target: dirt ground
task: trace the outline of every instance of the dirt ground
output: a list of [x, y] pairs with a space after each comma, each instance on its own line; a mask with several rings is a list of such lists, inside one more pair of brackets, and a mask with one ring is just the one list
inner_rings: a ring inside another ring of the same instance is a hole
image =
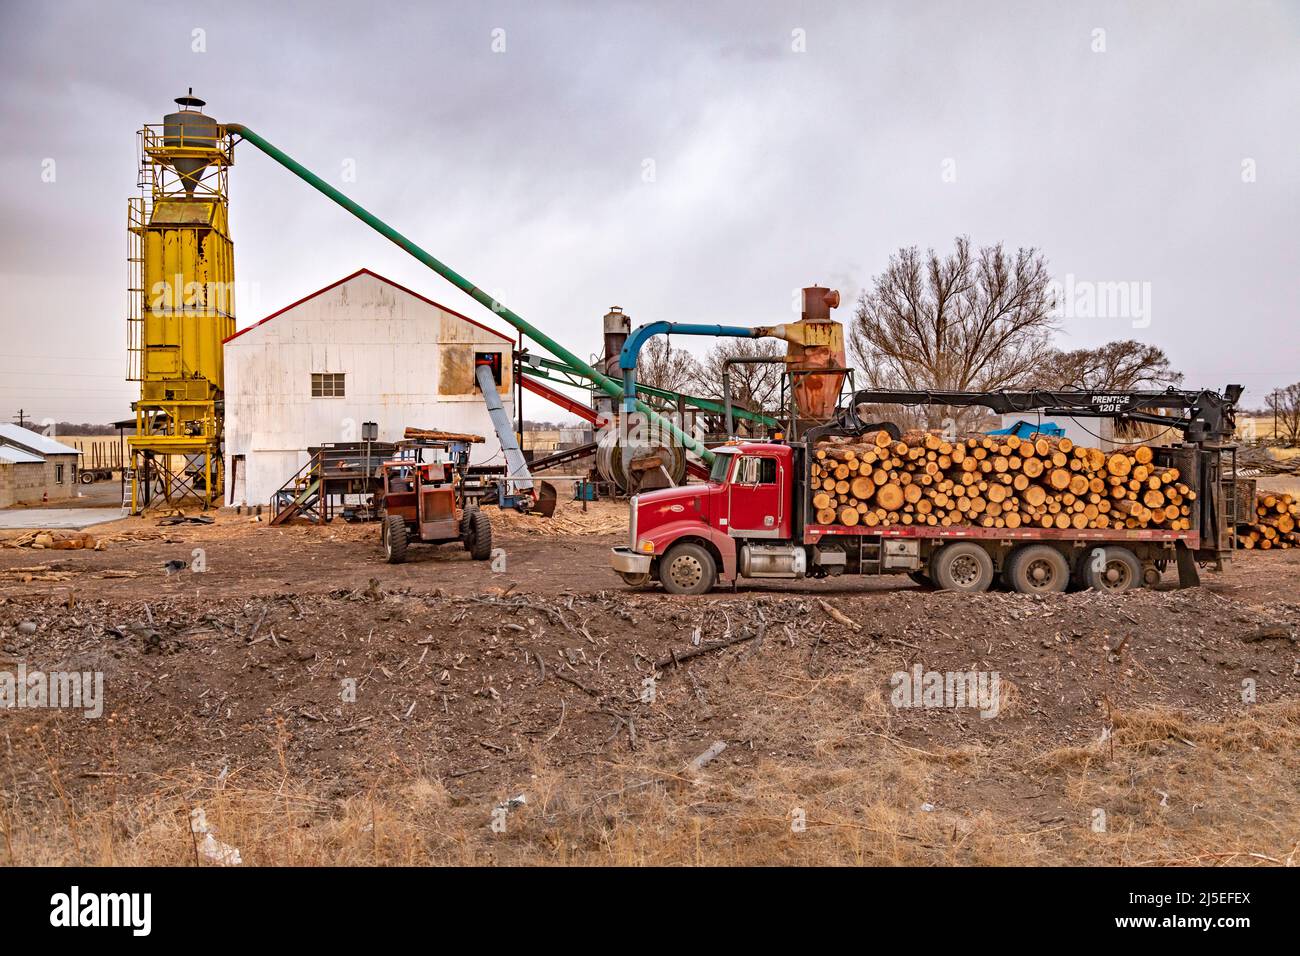
[[[496, 515], [498, 562], [473, 562], [460, 547], [413, 548], [407, 565], [383, 564], [375, 525], [273, 526], [225, 511], [209, 526], [130, 519], [90, 529], [104, 550], [0, 549], [0, 670], [101, 671], [106, 705], [99, 720], [68, 710], [0, 710], [0, 852], [13, 862], [204, 863], [187, 816], [197, 806], [247, 863], [1174, 863], [1285, 864], [1300, 859], [1300, 587], [1300, 551], [1248, 552], [1196, 590], [1163, 587], [1120, 596], [928, 593], [899, 578], [744, 586], [690, 599], [628, 589], [608, 568], [608, 548], [623, 543], [624, 505], [564, 503], [556, 520]], [[998, 673], [996, 707], [900, 705], [896, 686], [919, 671]], [[697, 768], [690, 763], [719, 742], [726, 748]]]

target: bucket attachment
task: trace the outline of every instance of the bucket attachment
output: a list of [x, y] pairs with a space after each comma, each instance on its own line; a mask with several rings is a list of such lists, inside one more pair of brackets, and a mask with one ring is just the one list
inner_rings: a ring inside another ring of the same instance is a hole
[[537, 492], [530, 513], [538, 514], [548, 518], [553, 516], [557, 503], [557, 493], [554, 485], [546, 481], [537, 481]]

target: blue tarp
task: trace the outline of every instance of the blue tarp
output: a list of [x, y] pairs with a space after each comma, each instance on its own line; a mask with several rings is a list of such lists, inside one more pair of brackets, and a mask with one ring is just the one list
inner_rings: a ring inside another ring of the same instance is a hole
[[985, 433], [991, 435], [1015, 435], [1020, 438], [1028, 438], [1035, 434], [1039, 434], [1050, 437], [1061, 437], [1065, 436], [1065, 430], [1053, 422], [1033, 423], [1021, 420], [1009, 427]]

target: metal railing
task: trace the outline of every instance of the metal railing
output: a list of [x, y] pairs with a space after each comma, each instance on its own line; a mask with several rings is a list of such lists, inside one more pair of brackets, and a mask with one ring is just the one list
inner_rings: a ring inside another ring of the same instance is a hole
[[277, 524], [297, 515], [301, 515], [317, 523], [324, 521], [324, 515], [319, 505], [323, 499], [323, 481], [322, 454], [314, 455], [287, 481], [272, 496], [271, 505], [273, 513], [272, 524]]

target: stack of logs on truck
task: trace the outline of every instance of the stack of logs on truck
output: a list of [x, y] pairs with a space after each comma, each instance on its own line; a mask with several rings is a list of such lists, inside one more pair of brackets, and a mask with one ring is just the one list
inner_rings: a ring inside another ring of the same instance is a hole
[[1198, 495], [1182, 478], [1179, 468], [1154, 465], [1154, 449], [1144, 446], [1110, 452], [1074, 445], [1070, 439], [1040, 437], [1023, 441], [1016, 436], [980, 436], [949, 440], [934, 434], [911, 433], [896, 441], [883, 429], [864, 441], [832, 440], [816, 447], [810, 469], [813, 507], [818, 525], [969, 525], [987, 528], [1037, 526], [1047, 529], [1165, 528], [1172, 531], [1189, 530], [1192, 504]]
[[[847, 567], [909, 570], [918, 583], [956, 590], [982, 590], [996, 583], [1027, 593], [1086, 587], [1115, 591], [1156, 584], [1170, 564], [1177, 563], [1183, 585], [1197, 582], [1196, 561], [1218, 560], [1224, 543], [1202, 538], [1203, 527], [1231, 528], [1231, 518], [1213, 511], [1209, 522], [1198, 502], [1211, 457], [1192, 447], [1133, 446], [1110, 451], [1076, 445], [1069, 438], [998, 436], [945, 437], [931, 433], [910, 433], [896, 439], [883, 430], [860, 437], [822, 439], [807, 449], [809, 535], [821, 550], [845, 550]], [[1204, 504], [1212, 510], [1228, 496], [1216, 495]], [[875, 533], [881, 536], [883, 547], [870, 545]]]
[[1242, 516], [1237, 529], [1237, 546], [1244, 549], [1257, 549], [1288, 548], [1300, 546], [1300, 500], [1289, 494], [1264, 492], [1256, 495], [1254, 513]]

